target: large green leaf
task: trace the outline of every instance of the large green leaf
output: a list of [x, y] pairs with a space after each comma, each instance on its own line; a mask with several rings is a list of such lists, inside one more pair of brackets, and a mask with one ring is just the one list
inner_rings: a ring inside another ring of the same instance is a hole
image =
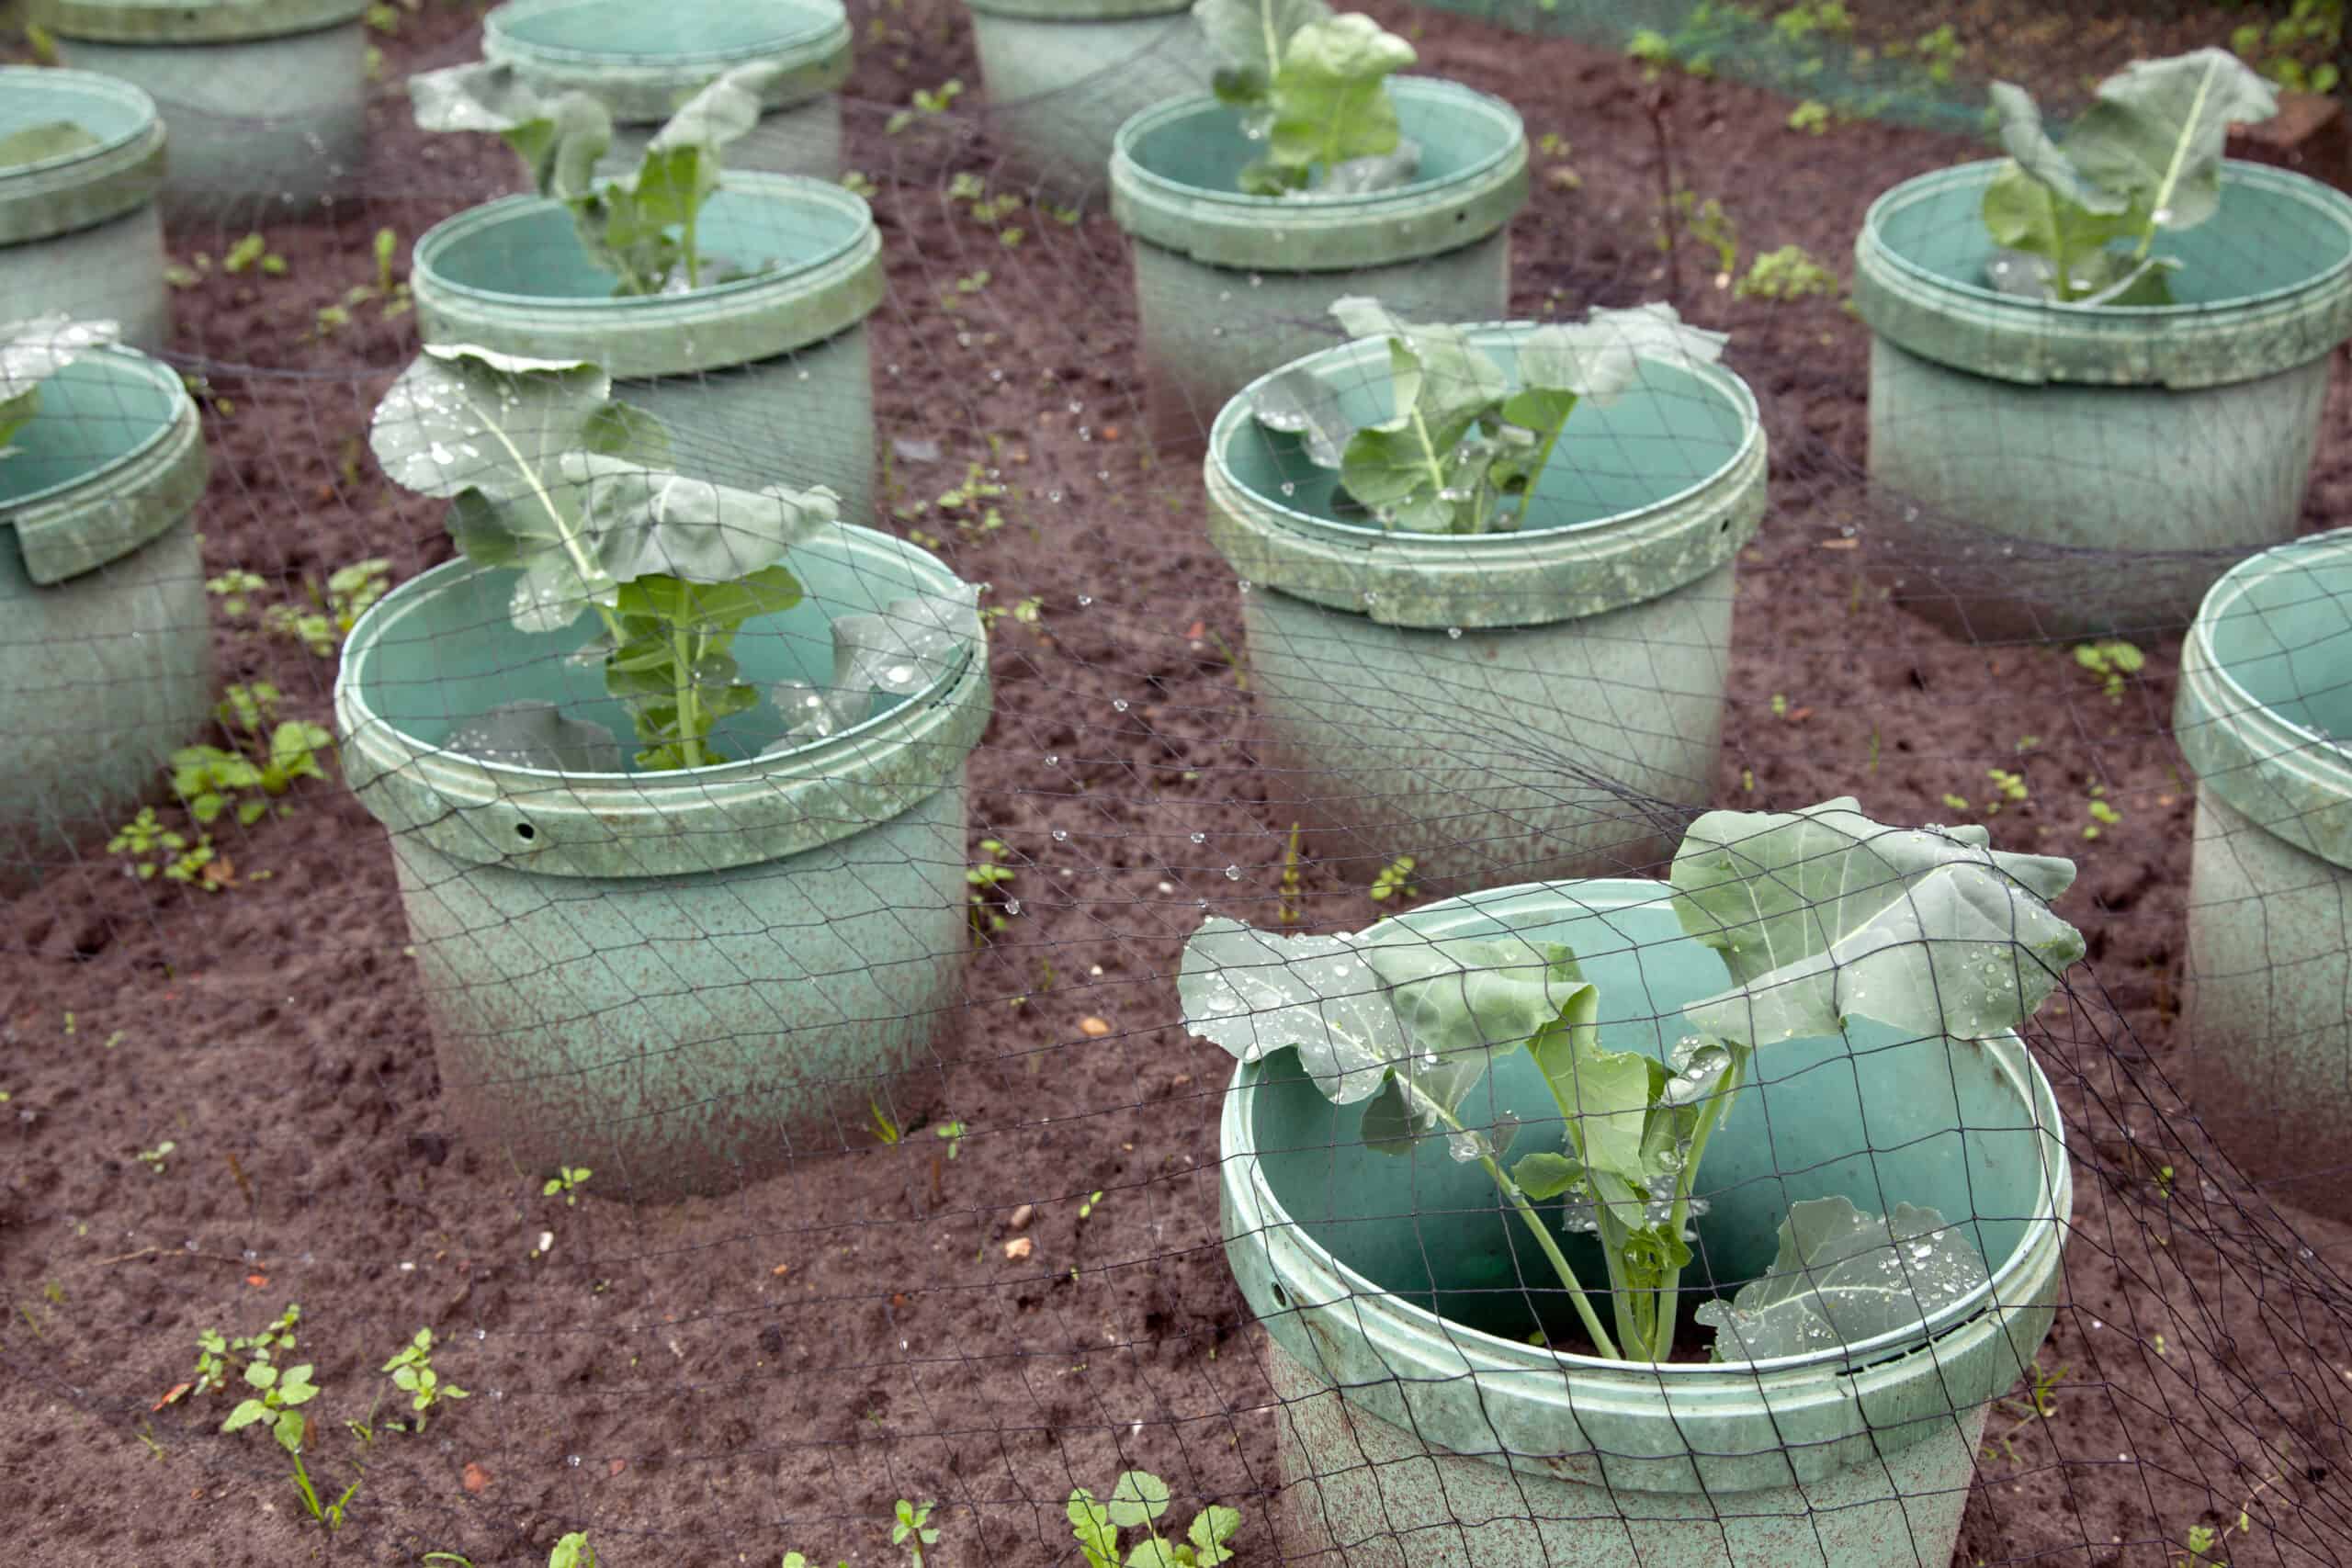
[[1743, 1287], [1730, 1303], [1709, 1302], [1696, 1309], [1695, 1320], [1718, 1329], [1713, 1353], [1718, 1361], [1754, 1360], [1833, 1349], [1914, 1327], [1989, 1283], [1989, 1272], [1975, 1247], [1935, 1209], [1899, 1203], [1889, 1219], [1860, 1211], [1842, 1195], [1794, 1203], [1779, 1229], [1779, 1251], [1769, 1273]]
[[2022, 88], [2002, 81], [1992, 85], [1988, 94], [1998, 121], [1998, 134], [2004, 148], [2024, 174], [2090, 215], [2121, 215], [2130, 204], [2127, 192], [2105, 190], [2086, 177], [2049, 135], [2037, 103]]
[[610, 148], [615, 128], [608, 109], [593, 96], [577, 90], [548, 96], [541, 95], [508, 65], [477, 62], [413, 74], [408, 80], [413, 115], [419, 128], [432, 132], [468, 131], [498, 134], [517, 152], [539, 194], [569, 201], [588, 196], [594, 185], [594, 167]]
[[0, 457], [6, 456], [10, 440], [38, 412], [40, 383], [85, 354], [118, 341], [118, 324], [109, 321], [77, 321], [62, 312], [52, 312], [0, 325]]
[[1381, 1090], [1391, 1065], [1404, 1058], [1408, 1038], [1381, 979], [1366, 961], [1358, 937], [1344, 935], [1274, 935], [1221, 917], [1206, 919], [1187, 943], [1178, 978], [1185, 1028], [1247, 1063], [1285, 1047], [1296, 1047], [1303, 1068], [1328, 1100], [1340, 1105], [1363, 1100]]
[[1577, 400], [1604, 407], [1640, 384], [1644, 361], [1689, 370], [1719, 360], [1729, 335], [1684, 323], [1672, 304], [1655, 302], [1624, 309], [1594, 309], [1581, 323], [1557, 322], [1542, 325], [1526, 333], [1518, 345], [1518, 379], [1525, 389], [1573, 393]]
[[1277, 165], [1304, 169], [1319, 164], [1328, 170], [1344, 162], [1392, 152], [1399, 144], [1399, 122], [1385, 88], [1385, 76], [1416, 62], [1412, 46], [1358, 12], [1308, 23], [1289, 38], [1269, 96], [1273, 115], [1267, 133], [1270, 156]]
[[2081, 935], [2046, 906], [2072, 883], [2075, 868], [2065, 859], [1994, 852], [1984, 829], [1900, 829], [1864, 818], [1852, 798], [1839, 798], [1793, 814], [1710, 812], [1690, 826], [1671, 869], [1675, 909], [1687, 933], [1721, 953], [1736, 988], [1687, 1006], [1683, 1012], [1703, 1034], [1754, 1044], [1837, 1033], [1847, 1017], [1860, 1015], [1924, 1036], [1980, 1037], [2015, 1027], [2031, 1015], [2084, 948]]
[[1191, 12], [1201, 29], [1216, 70], [1216, 84], [1220, 98], [1239, 107], [1261, 103], [1282, 60], [1283, 45], [1302, 28], [1334, 15], [1324, 0], [1196, 0]]
[[0, 137], [0, 169], [13, 168], [58, 158], [102, 145], [101, 138], [70, 119], [38, 122]]
[[453, 498], [470, 489], [494, 503], [534, 502], [562, 483], [557, 464], [568, 453], [594, 453], [660, 470], [669, 468], [668, 434], [655, 418], [611, 399], [609, 378], [600, 367], [584, 362], [537, 360], [469, 345], [426, 345], [379, 401], [371, 423], [370, 446], [390, 479], [420, 494]]
[[581, 540], [605, 575], [620, 583], [656, 574], [704, 584], [726, 583], [776, 563], [788, 549], [833, 526], [839, 519], [838, 495], [821, 485], [801, 492], [773, 485], [753, 493], [647, 466], [640, 460], [582, 450], [561, 453], [556, 459], [558, 498], [578, 515]]
[[1564, 1117], [1570, 1144], [1586, 1170], [1611, 1173], [1637, 1187], [1645, 1187], [1652, 1172], [1644, 1156], [1644, 1132], [1657, 1081], [1657, 1063], [1638, 1053], [1604, 1051], [1588, 1016], [1581, 1026], [1552, 1028], [1535, 1039], [1531, 1051]]
[[878, 613], [843, 615], [831, 621], [833, 649], [831, 683], [821, 688], [801, 682], [780, 682], [773, 691], [773, 702], [788, 721], [786, 737], [767, 750], [779, 752], [835, 734], [865, 719], [877, 697], [903, 697], [918, 693], [954, 674], [966, 658], [979, 657], [985, 637], [974, 588], [961, 583], [954, 594], [924, 594], [892, 600]]
[[715, 149], [728, 145], [755, 130], [764, 111], [763, 95], [783, 73], [781, 65], [761, 62], [734, 67], [719, 75], [687, 99], [652, 137], [648, 150], [657, 152], [685, 148]]
[[1419, 1102], [1396, 1092], [1393, 1102], [1367, 1111], [1366, 1141], [1395, 1153], [1438, 1126], [1436, 1116], [1420, 1100], [1453, 1113], [1497, 1057], [1529, 1044], [1549, 1031], [1589, 1031], [1599, 999], [1566, 946], [1511, 939], [1430, 939], [1396, 922], [1382, 922], [1360, 938], [1364, 961], [1390, 989], [1390, 1002], [1410, 1048], [1396, 1066], [1396, 1076], [1416, 1090]]
[[2276, 89], [2268, 81], [2227, 50], [2211, 48], [2156, 62], [2136, 62], [2100, 85], [2097, 102], [2069, 127], [2064, 144], [2064, 155], [2092, 186], [2141, 202], [2159, 227], [2182, 230], [2207, 220], [2219, 206], [2221, 167], [2231, 124], [2267, 119], [2278, 112]]

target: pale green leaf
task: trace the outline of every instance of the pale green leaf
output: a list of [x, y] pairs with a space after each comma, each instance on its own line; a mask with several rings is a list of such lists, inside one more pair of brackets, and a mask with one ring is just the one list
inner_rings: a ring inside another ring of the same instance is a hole
[[1119, 1529], [1136, 1528], [1157, 1518], [1168, 1508], [1170, 1492], [1165, 1482], [1150, 1472], [1132, 1470], [1120, 1473], [1106, 1504], [1111, 1522]]
[[102, 145], [102, 138], [69, 119], [35, 123], [0, 137], [0, 169], [11, 169], [63, 157]]
[[1769, 1273], [1741, 1288], [1731, 1303], [1709, 1302], [1696, 1309], [1695, 1320], [1719, 1330], [1713, 1350], [1716, 1360], [1756, 1360], [1830, 1349], [1915, 1327], [1988, 1284], [1989, 1274], [1976, 1248], [1935, 1209], [1898, 1203], [1890, 1219], [1860, 1211], [1842, 1195], [1794, 1203], [1779, 1229], [1779, 1251]]
[[1185, 947], [1178, 985], [1185, 1028], [1247, 1063], [1285, 1047], [1297, 1047], [1302, 1066], [1328, 1100], [1342, 1105], [1367, 1099], [1382, 1088], [1388, 1069], [1406, 1051], [1406, 1035], [1382, 981], [1364, 960], [1358, 939], [1351, 936], [1274, 935], [1218, 916], [1205, 919]]

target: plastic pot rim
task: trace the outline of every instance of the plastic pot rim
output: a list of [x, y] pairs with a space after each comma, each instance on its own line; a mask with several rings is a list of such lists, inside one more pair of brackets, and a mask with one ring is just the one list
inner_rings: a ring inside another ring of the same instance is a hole
[[[176, 371], [131, 348], [115, 345], [85, 357], [115, 364], [167, 395], [170, 409], [134, 446], [62, 481], [0, 502], [0, 528], [13, 529], [29, 577], [36, 584], [54, 584], [97, 569], [147, 543], [173, 525], [202, 493], [210, 471], [198, 409]], [[114, 525], [111, 533], [96, 537], [95, 523]]]
[[[0, 64], [0, 95], [24, 91], [54, 95], [64, 101], [76, 93], [134, 111], [135, 125], [90, 147], [0, 169], [0, 246], [34, 243], [114, 220], [151, 201], [161, 187], [166, 165], [167, 132], [153, 97], [133, 84], [94, 72], [59, 68]], [[112, 186], [100, 195], [94, 187]]]

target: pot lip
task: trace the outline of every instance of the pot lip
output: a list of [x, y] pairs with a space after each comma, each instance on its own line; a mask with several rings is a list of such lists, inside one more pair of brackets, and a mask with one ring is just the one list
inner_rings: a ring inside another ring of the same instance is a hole
[[96, 72], [58, 67], [0, 65], [0, 91], [13, 91], [28, 86], [39, 92], [59, 89], [94, 98], [110, 99], [139, 111], [140, 118], [131, 129], [86, 147], [0, 170], [0, 190], [13, 182], [71, 168], [74, 164], [107, 158], [149, 139], [162, 139], [161, 115], [151, 95], [131, 83]]
[[965, 0], [966, 7], [975, 15], [1012, 20], [1087, 25], [1159, 20], [1189, 12], [1192, 0], [1110, 0], [1109, 4], [1091, 7], [1081, 3], [1055, 4], [1055, 0]]
[[72, 477], [33, 491], [0, 500], [0, 527], [12, 527], [19, 513], [70, 499], [77, 491], [102, 483], [112, 474], [143, 462], [161, 446], [193, 412], [193, 403], [176, 373], [144, 354], [122, 344], [109, 344], [74, 362], [104, 360], [170, 394], [170, 408], [134, 446]]
[[[1687, 371], [1724, 397], [1742, 418], [1741, 442], [1716, 468], [1682, 488], [1632, 509], [1577, 523], [1481, 535], [1457, 535], [1406, 531], [1330, 518], [1285, 504], [1239, 479], [1226, 457], [1238, 426], [1255, 418], [1251, 405], [1259, 389], [1283, 374], [1324, 364], [1334, 367], [1369, 357], [1385, 338], [1351, 340], [1295, 359], [1255, 378], [1228, 400], [1212, 426], [1206, 462], [1212, 485], [1219, 482], [1246, 496], [1270, 516], [1294, 531], [1370, 547], [1381, 546], [1457, 547], [1473, 555], [1531, 541], [1565, 540], [1628, 525], [1684, 505], [1746, 461], [1764, 437], [1759, 406], [1746, 380], [1721, 364], [1690, 366]], [[1466, 323], [1477, 340], [1510, 339], [1547, 323], [1517, 320]]]
[[1951, 186], [1987, 184], [2010, 160], [1997, 158], [1971, 161], [1910, 177], [1883, 192], [1868, 208], [1860, 234], [1862, 255], [1927, 289], [2008, 314], [2020, 323], [2039, 321], [2129, 322], [2158, 326], [2172, 321], [2211, 318], [2216, 312], [2264, 307], [2323, 288], [2352, 274], [2352, 202], [2319, 182], [2291, 171], [2236, 159], [2223, 160], [2223, 180], [2249, 186], [2262, 186], [2330, 215], [2346, 231], [2346, 249], [2333, 264], [2297, 281], [2268, 289], [2207, 302], [2155, 306], [2094, 305], [2024, 299], [1923, 265], [1894, 248], [1884, 239], [1884, 222], [1898, 208]]
[[[2339, 531], [2265, 549], [2233, 566], [2208, 592], [2190, 626], [2181, 675], [2180, 706], [2202, 708], [2181, 715], [2193, 725], [2222, 725], [2262, 731], [2263, 744], [2250, 761], [2253, 773], [2285, 762], [2313, 784], [2333, 787], [2340, 801], [2352, 803], [2352, 739], [2331, 736], [2290, 716], [2242, 683], [2213, 643], [2216, 630], [2257, 581], [2275, 575], [2310, 570], [2323, 564], [2341, 564], [2352, 577], [2352, 534]], [[2199, 781], [2228, 799], [2235, 791], [2214, 776]], [[2346, 649], [2352, 649], [2352, 633], [2346, 633]]]
[[[866, 743], [891, 728], [903, 725], [906, 712], [939, 705], [967, 677], [974, 661], [985, 662], [981, 649], [967, 647], [963, 658], [896, 706], [833, 734], [777, 753], [763, 753], [706, 767], [653, 772], [558, 770], [485, 761], [458, 750], [424, 741], [365, 704], [355, 661], [346, 660], [337, 671], [335, 705], [365, 712], [369, 728], [416, 759], [439, 760], [476, 771], [491, 781], [513, 780], [520, 793], [563, 785], [590, 785], [624, 790], [650, 800], [666, 792], [703, 792], [712, 786], [803, 772], [837, 755], [860, 756], [870, 750]], [[460, 556], [401, 582], [364, 613], [346, 637], [346, 646], [359, 648], [362, 660], [376, 655], [399, 622], [461, 581], [503, 569], [481, 566]], [[943, 581], [960, 581], [944, 564], [921, 548], [877, 531], [851, 524], [836, 524], [837, 540], [854, 552], [888, 554]]]
[[1391, 77], [1388, 85], [1394, 93], [1476, 110], [1490, 117], [1502, 132], [1491, 151], [1461, 169], [1379, 191], [1337, 195], [1311, 192], [1293, 197], [1264, 197], [1225, 188], [1201, 186], [1158, 173], [1136, 157], [1136, 146], [1144, 136], [1170, 123], [1204, 113], [1232, 113], [1212, 92], [1186, 95], [1146, 108], [1126, 118], [1114, 135], [1111, 161], [1111, 179], [1130, 187], [1131, 196], [1163, 203], [1206, 204], [1238, 212], [1309, 211], [1318, 218], [1351, 213], [1375, 219], [1393, 208], [1418, 206], [1420, 198], [1452, 186], [1478, 182], [1524, 156], [1525, 130], [1516, 108], [1505, 100], [1445, 78], [1414, 74]]
[[[2010, 1032], [1983, 1043], [2000, 1045], [2039, 1134], [2056, 1147], [2060, 1169], [2045, 1169], [2028, 1237], [1991, 1273], [1987, 1283], [1913, 1327], [1807, 1354], [1737, 1362], [1631, 1362], [1533, 1347], [1462, 1325], [1388, 1292], [1320, 1247], [1319, 1263], [1344, 1285], [1359, 1314], [1369, 1300], [1415, 1332], [1496, 1369], [1565, 1371], [1572, 1382], [1620, 1383], [1631, 1377], [1657, 1389], [1665, 1379], [1680, 1383], [1732, 1382], [1751, 1391], [1846, 1373], [1925, 1350], [1977, 1322], [1986, 1307], [2025, 1300], [2018, 1280], [2033, 1268], [2034, 1237], [2053, 1226], [2062, 1232], [2071, 1222], [2072, 1196], [2063, 1166], [2069, 1157], [2064, 1125], [2047, 1078], [2018, 1033]], [[1444, 899], [1400, 917], [1418, 920], [1434, 915], [1432, 936], [1455, 924], [1490, 922], [1499, 908], [1516, 911], [1547, 897], [1586, 913], [1605, 913], [1660, 904], [1671, 895], [1668, 884], [1632, 878], [1600, 879], [1521, 884]], [[1220, 1114], [1220, 1148], [1227, 1168], [1221, 1186], [1248, 1185], [1250, 1204], [1259, 1212], [1258, 1231], [1301, 1230], [1272, 1189], [1251, 1141], [1247, 1110], [1262, 1061], [1236, 1064]]]
[[876, 228], [871, 210], [863, 199], [845, 189], [811, 177], [739, 170], [727, 172], [720, 188], [784, 206], [831, 206], [856, 220], [853, 231], [838, 243], [789, 267], [671, 295], [588, 298], [516, 293], [453, 281], [433, 265], [435, 258], [455, 243], [528, 214], [563, 208], [561, 201], [530, 193], [505, 196], [462, 210], [436, 223], [417, 240], [412, 254], [412, 269], [428, 288], [452, 299], [532, 311], [559, 311], [585, 317], [690, 308], [707, 302], [722, 303], [786, 290], [797, 281], [830, 269], [875, 243]]
[[511, 24], [548, 13], [560, 12], [594, 0], [506, 0], [486, 13], [481, 23], [486, 45], [494, 35], [501, 49], [533, 61], [582, 66], [610, 65], [642, 69], [675, 67], [684, 71], [764, 59], [780, 53], [822, 47], [847, 31], [846, 8], [837, 0], [765, 0], [763, 14], [797, 12], [804, 25], [786, 27], [780, 16], [777, 29], [762, 41], [728, 50], [663, 51], [657, 55], [571, 47], [519, 39], [509, 29]]

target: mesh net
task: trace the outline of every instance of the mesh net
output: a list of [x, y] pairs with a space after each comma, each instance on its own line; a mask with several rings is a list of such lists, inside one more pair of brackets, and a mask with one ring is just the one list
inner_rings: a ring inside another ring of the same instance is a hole
[[[2213, 220], [2165, 239], [2173, 308], [2061, 311], [2001, 292], [1983, 221], [1984, 82], [2019, 79], [2060, 121], [2127, 60], [2225, 43], [2311, 86], [2338, 46], [2325, 9], [1641, 6], [1374, 13], [1419, 55], [1392, 90], [1419, 183], [1356, 205], [1241, 199], [1235, 176], [1262, 149], [1204, 88], [1209, 54], [1184, 12], [1077, 20], [1057, 6], [520, 6], [511, 47], [623, 104], [770, 54], [797, 62], [697, 218], [692, 284], [627, 297], [494, 136], [419, 130], [406, 84], [482, 56], [481, 11], [450, 4], [232, 7], [255, 34], [164, 43], [62, 0], [34, 32], [0, 87], [0, 313], [114, 320], [127, 348], [80, 347], [0, 447], [0, 846], [6, 1509], [28, 1561], [280, 1562], [334, 1549], [388, 1562], [1033, 1562], [2306, 1563], [2352, 1556], [2344, 1130], [2352, 1089], [2352, 584], [2342, 367], [2352, 235], [2324, 101], [2241, 140]], [[1697, 821], [1790, 923], [1726, 921], [1669, 870]], [[1782, 854], [1757, 818], [1845, 796], [1891, 829]], [[1357, 295], [1413, 323], [1512, 321], [1392, 346], [1329, 309]], [[1628, 338], [1645, 301], [1726, 337]], [[1538, 367], [1587, 394], [1544, 444]], [[685, 269], [660, 221], [626, 265]]]

